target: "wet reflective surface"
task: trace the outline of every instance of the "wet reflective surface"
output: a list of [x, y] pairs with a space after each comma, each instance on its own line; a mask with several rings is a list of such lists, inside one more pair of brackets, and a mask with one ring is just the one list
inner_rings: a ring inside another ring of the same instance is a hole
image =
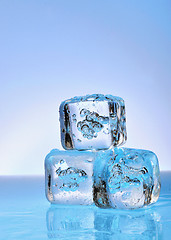
[[108, 240], [115, 239], [151, 239], [170, 239], [171, 233], [171, 172], [161, 172], [161, 184], [162, 182], [161, 193], [158, 202], [152, 206], [141, 209], [133, 210], [100, 209], [94, 206], [78, 206], [56, 205], [50, 205], [46, 199], [44, 193], [44, 177], [0, 177], [0, 239], [14, 239], [18, 240], [23, 239], [74, 239], [72, 240], [83, 239], [95, 240], [100, 239]]

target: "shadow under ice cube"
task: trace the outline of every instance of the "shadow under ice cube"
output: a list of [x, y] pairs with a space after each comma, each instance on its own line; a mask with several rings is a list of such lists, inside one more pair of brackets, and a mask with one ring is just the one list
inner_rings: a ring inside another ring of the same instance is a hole
[[156, 156], [153, 152], [145, 150], [132, 149], [124, 148], [113, 148], [113, 149], [104, 151], [100, 151], [97, 154], [94, 167], [94, 200], [96, 205], [103, 208], [125, 208], [130, 209], [139, 208], [152, 203], [156, 202], [159, 196], [160, 190], [160, 174], [158, 160]]
[[118, 146], [122, 144], [126, 141], [127, 137], [126, 129], [125, 110], [125, 105], [123, 99], [115, 96], [98, 94], [95, 94], [82, 97], [76, 97], [65, 101], [61, 103], [60, 108], [61, 139], [63, 147], [66, 149], [88, 150], [93, 149], [107, 149], [113, 145]]
[[93, 203], [93, 167], [94, 153], [90, 152], [86, 152], [82, 151], [83, 152], [73, 151], [61, 151], [54, 148], [47, 156], [45, 160], [45, 183], [46, 195], [48, 200], [53, 203], [66, 204], [80, 204], [89, 205]]

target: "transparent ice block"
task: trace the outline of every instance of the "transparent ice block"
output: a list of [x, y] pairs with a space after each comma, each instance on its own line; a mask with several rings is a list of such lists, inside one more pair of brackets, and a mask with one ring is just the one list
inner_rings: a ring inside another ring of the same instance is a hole
[[153, 152], [145, 150], [134, 149], [124, 148], [111, 148], [113, 149], [98, 152], [96, 158], [94, 166], [94, 201], [97, 206], [104, 208], [109, 208], [130, 209], [139, 208], [152, 203], [156, 202], [159, 196], [160, 190], [160, 174], [158, 160], [156, 156]]
[[100, 149], [107, 149], [113, 146], [118, 146], [122, 144], [126, 141], [127, 137], [126, 129], [125, 108], [125, 104], [122, 98], [117, 97], [110, 95], [95, 94], [82, 97], [75, 97], [65, 101], [61, 103], [60, 108], [60, 115], [61, 137], [62, 145], [66, 150], [73, 149], [81, 150]]
[[89, 205], [93, 203], [93, 168], [94, 152], [85, 151], [62, 151], [54, 149], [46, 156], [45, 163], [45, 186], [46, 196], [48, 200], [52, 203], [65, 204], [72, 204]]

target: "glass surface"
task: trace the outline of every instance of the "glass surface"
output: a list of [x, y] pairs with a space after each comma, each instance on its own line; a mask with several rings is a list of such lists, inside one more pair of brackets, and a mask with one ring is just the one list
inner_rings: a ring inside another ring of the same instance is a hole
[[46, 199], [44, 191], [44, 176], [38, 177], [10, 177], [0, 176], [0, 239], [21, 240], [30, 239], [34, 240], [39, 239], [65, 239], [82, 240], [87, 239], [91, 240], [130, 239], [150, 239], [148, 240], [157, 239], [170, 239], [171, 233], [171, 172], [161, 172], [161, 191], [159, 199], [156, 203], [142, 209], [130, 210], [101, 209], [94, 206], [83, 206], [51, 205]]

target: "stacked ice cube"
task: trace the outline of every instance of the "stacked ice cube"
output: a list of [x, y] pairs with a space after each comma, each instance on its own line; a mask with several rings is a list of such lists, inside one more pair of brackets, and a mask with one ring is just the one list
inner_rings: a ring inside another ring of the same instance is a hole
[[74, 204], [89, 205], [95, 203], [98, 207], [107, 208], [126, 208], [130, 209], [139, 208], [157, 201], [160, 191], [160, 176], [158, 160], [155, 154], [151, 151], [134, 149], [123, 148], [118, 146], [124, 144], [127, 138], [126, 127], [125, 108], [125, 104], [122, 98], [109, 95], [95, 94], [81, 97], [75, 97], [61, 103], [60, 108], [61, 141], [64, 151], [56, 149], [52, 150], [46, 157], [45, 162], [45, 186], [47, 199], [52, 203], [63, 204]]

